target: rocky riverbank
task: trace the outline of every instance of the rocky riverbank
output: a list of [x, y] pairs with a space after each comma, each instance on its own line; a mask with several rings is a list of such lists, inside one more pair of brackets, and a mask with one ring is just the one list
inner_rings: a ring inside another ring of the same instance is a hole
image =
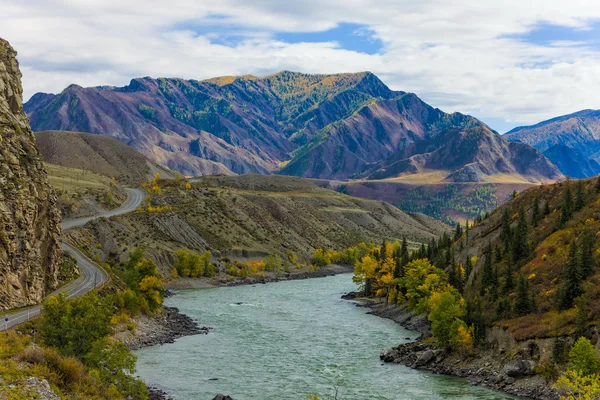
[[543, 378], [535, 373], [535, 363], [530, 360], [520, 358], [508, 361], [501, 366], [490, 354], [477, 354], [477, 356], [464, 356], [447, 352], [432, 345], [419, 342], [412, 342], [388, 349], [383, 350], [379, 358], [385, 362], [399, 363], [415, 369], [427, 370], [435, 373], [460, 377], [468, 379], [472, 384], [481, 385], [513, 395], [539, 400], [555, 400], [559, 398], [557, 391], [545, 382]]
[[168, 343], [172, 343], [177, 339], [186, 336], [201, 334], [207, 334], [211, 329], [207, 327], [200, 327], [196, 321], [186, 315], [179, 313], [179, 309], [172, 307], [164, 307], [162, 312], [153, 317], [143, 316], [138, 317], [134, 321], [136, 325], [135, 329], [124, 329], [114, 335], [116, 339], [120, 340], [131, 350]]
[[370, 309], [368, 313], [393, 320], [403, 327], [421, 333], [421, 338], [414, 342], [404, 344], [383, 350], [380, 355], [380, 359], [385, 362], [402, 364], [415, 369], [425, 370], [435, 373], [465, 378], [475, 385], [480, 385], [512, 395], [539, 400], [555, 400], [559, 398], [557, 391], [540, 375], [535, 372], [536, 362], [531, 359], [537, 357], [526, 349], [519, 351], [511, 360], [507, 353], [495, 345], [486, 346], [469, 355], [455, 352], [447, 352], [421, 340], [431, 336], [431, 328], [426, 316], [413, 313], [402, 306], [390, 305], [378, 300], [361, 298], [359, 293], [349, 293], [341, 298], [361, 301], [364, 306]]

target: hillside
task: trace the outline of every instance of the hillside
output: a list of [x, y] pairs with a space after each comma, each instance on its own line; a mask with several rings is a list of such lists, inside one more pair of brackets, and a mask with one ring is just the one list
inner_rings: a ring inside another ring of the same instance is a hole
[[26, 305], [39, 303], [45, 296], [59, 285], [60, 241], [61, 226], [56, 196], [48, 183], [46, 172], [35, 144], [35, 139], [22, 106], [22, 97], [21, 74], [16, 57], [16, 52], [7, 41], [0, 38], [0, 212], [0, 302], [0, 309], [7, 309]]
[[135, 148], [157, 163], [187, 175], [265, 173], [278, 172], [287, 175], [328, 179], [368, 178], [381, 179], [425, 173], [431, 170], [443, 172], [442, 180], [450, 182], [475, 182], [491, 180], [497, 174], [510, 177], [517, 182], [546, 182], [562, 178], [557, 169], [536, 151], [525, 145], [508, 143], [475, 118], [457, 113], [447, 114], [426, 104], [414, 94], [391, 90], [369, 72], [331, 75], [310, 75], [284, 71], [270, 76], [223, 77], [202, 81], [159, 78], [134, 79], [128, 86], [84, 88], [72, 85], [58, 95], [36, 94], [25, 106], [35, 131], [55, 129], [96, 133], [111, 136]]
[[48, 163], [81, 170], [89, 171], [108, 178], [114, 177], [116, 181], [125, 185], [137, 186], [142, 182], [151, 180], [157, 172], [166, 178], [173, 178], [173, 174], [164, 168], [157, 165], [149, 160], [137, 151], [115, 139], [106, 136], [74, 132], [56, 131], [46, 131], [35, 133], [37, 145], [44, 160]]
[[[78, 232], [70, 234], [72, 238], [107, 259], [123, 259], [132, 247], [143, 246], [165, 275], [173, 267], [175, 250], [185, 248], [199, 252], [209, 249], [217, 259], [222, 260], [226, 257], [244, 260], [264, 257], [271, 253], [285, 258], [289, 252], [295, 253], [301, 262], [308, 262], [315, 248], [323, 246], [339, 250], [363, 242], [380, 242], [387, 238], [401, 239], [406, 236], [414, 245], [428, 241], [448, 230], [447, 226], [427, 216], [407, 214], [386, 203], [355, 198], [321, 188], [304, 179], [279, 176], [246, 175], [233, 177], [215, 176], [204, 177], [193, 180], [190, 188], [186, 190], [183, 181], [159, 180], [160, 194], [153, 192], [151, 203], [158, 212], [143, 212], [117, 217], [112, 225], [105, 221], [98, 221]], [[169, 206], [171, 210], [159, 211], [161, 206]]]
[[[600, 298], [596, 282], [600, 281], [600, 271], [598, 267], [598, 237], [595, 232], [600, 231], [600, 194], [597, 178], [581, 181], [570, 181], [532, 188], [520, 194], [471, 230], [467, 246], [465, 236], [456, 244], [458, 261], [464, 263], [467, 257], [477, 256], [478, 260], [465, 290], [465, 296], [474, 301], [480, 301], [484, 316], [488, 324], [494, 323], [507, 328], [518, 340], [549, 337], [573, 333], [576, 328], [576, 310], [572, 309], [577, 304], [587, 315], [585, 328], [593, 326], [600, 320], [598, 309]], [[518, 282], [521, 276], [525, 279], [529, 299], [521, 309], [519, 303]], [[564, 293], [572, 279], [569, 275], [570, 264], [576, 269], [577, 285], [578, 289], [571, 295]], [[488, 265], [485, 272], [487, 257], [494, 258]], [[570, 259], [570, 251], [575, 251], [575, 259]], [[489, 254], [489, 245], [494, 253]], [[490, 279], [490, 269], [493, 273]]]
[[[518, 127], [508, 132], [504, 137], [508, 141], [525, 143], [534, 147], [550, 158], [556, 165], [560, 167], [563, 174], [576, 178], [593, 176], [600, 172], [596, 165], [600, 158], [600, 110], [584, 110], [571, 114], [558, 117], [530, 126]], [[581, 153], [584, 158], [576, 163], [583, 164], [581, 169], [570, 167], [572, 161], [578, 159]], [[565, 148], [572, 149], [573, 154], [565, 154]], [[555, 146], [564, 146], [558, 149], [552, 147]], [[584, 165], [591, 162], [591, 165]]]

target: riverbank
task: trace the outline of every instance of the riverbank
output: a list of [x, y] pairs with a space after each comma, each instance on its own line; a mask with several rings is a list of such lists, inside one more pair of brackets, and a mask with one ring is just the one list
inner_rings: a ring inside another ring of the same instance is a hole
[[278, 275], [255, 276], [244, 279], [226, 280], [221, 280], [205, 278], [181, 278], [173, 279], [166, 283], [166, 287], [171, 290], [206, 289], [210, 288], [264, 284], [274, 282], [309, 279], [314, 278], [318, 278], [353, 272], [354, 267], [350, 265], [334, 265], [332, 264], [314, 271], [295, 271]]
[[471, 384], [483, 386], [512, 395], [539, 400], [555, 400], [559, 398], [557, 391], [548, 384], [543, 377], [535, 372], [536, 362], [530, 358], [535, 358], [534, 354], [527, 354], [530, 350], [524, 349], [516, 354], [516, 358], [511, 359], [510, 355], [495, 345], [490, 344], [484, 348], [478, 348], [473, 354], [465, 355], [454, 352], [448, 352], [422, 340], [431, 336], [430, 324], [425, 315], [416, 314], [402, 306], [389, 305], [380, 300], [362, 298], [355, 295], [343, 298], [362, 301], [365, 307], [370, 308], [369, 314], [392, 320], [404, 328], [417, 331], [423, 335], [417, 341], [382, 350], [379, 358], [384, 362], [400, 364], [419, 370], [424, 370], [438, 374], [453, 376], [467, 379]]

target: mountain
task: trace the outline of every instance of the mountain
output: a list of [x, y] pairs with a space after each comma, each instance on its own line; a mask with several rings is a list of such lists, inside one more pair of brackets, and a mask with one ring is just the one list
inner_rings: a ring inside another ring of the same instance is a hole
[[448, 226], [426, 215], [405, 213], [388, 203], [356, 198], [318, 187], [310, 180], [288, 176], [243, 175], [239, 176], [207, 176], [190, 180], [191, 187], [185, 190], [183, 181], [159, 180], [160, 195], [153, 193], [151, 202], [156, 209], [166, 205], [171, 209], [163, 212], [140, 212], [116, 217], [117, 224], [99, 220], [82, 230], [69, 233], [71, 239], [106, 259], [126, 259], [129, 250], [136, 246], [143, 246], [167, 277], [173, 265], [175, 250], [186, 248], [196, 251], [212, 250], [213, 255], [225, 263], [228, 258], [241, 259], [260, 259], [269, 254], [276, 254], [285, 259], [288, 252], [294, 252], [301, 262], [308, 262], [314, 250], [320, 246], [341, 250], [364, 241], [368, 243], [406, 237], [413, 243], [426, 242], [449, 230]]
[[543, 153], [553, 164], [557, 166], [564, 175], [574, 178], [584, 178], [594, 176], [600, 174], [600, 164], [592, 158], [586, 158], [582, 153], [575, 149], [562, 144], [558, 144], [551, 147]]
[[0, 227], [0, 309], [7, 309], [41, 302], [44, 296], [59, 285], [59, 265], [61, 257], [60, 240], [61, 228], [56, 196], [48, 183], [45, 171], [22, 105], [22, 96], [21, 75], [16, 57], [16, 53], [7, 41], [0, 38]]
[[[592, 161], [600, 162], [600, 110], [584, 110], [575, 113], [555, 118], [530, 126], [518, 127], [506, 133], [503, 137], [512, 142], [521, 142], [531, 145], [548, 156], [554, 157], [553, 161], [560, 168], [562, 173], [574, 177], [587, 177], [599, 174], [595, 163], [588, 164]], [[568, 163], [576, 159], [577, 169]], [[574, 150], [571, 155], [565, 154], [568, 148]], [[555, 146], [565, 146], [562, 148], [551, 149]], [[584, 159], [579, 159], [581, 154]]]
[[83, 88], [73, 84], [57, 95], [38, 93], [25, 105], [34, 130], [66, 130], [96, 133], [111, 136], [131, 146], [159, 164], [188, 175], [262, 173], [278, 173], [311, 178], [336, 179], [360, 178], [383, 179], [438, 170], [443, 174], [441, 180], [454, 182], [491, 180], [494, 175], [510, 176], [521, 182], [546, 182], [562, 178], [560, 172], [539, 153], [523, 144], [510, 144], [475, 118], [458, 113], [447, 114], [426, 104], [414, 94], [391, 90], [370, 72], [329, 75], [311, 75], [285, 71], [264, 77], [247, 76], [215, 78], [203, 81], [159, 78], [134, 79], [128, 86]]
[[142, 182], [152, 180], [157, 172], [164, 178], [175, 178], [172, 173], [149, 160], [137, 151], [117, 140], [106, 136], [75, 132], [57, 131], [44, 131], [35, 134], [37, 145], [44, 160], [48, 163], [65, 167], [88, 171], [110, 178], [114, 177], [117, 182], [127, 185], [137, 186]]

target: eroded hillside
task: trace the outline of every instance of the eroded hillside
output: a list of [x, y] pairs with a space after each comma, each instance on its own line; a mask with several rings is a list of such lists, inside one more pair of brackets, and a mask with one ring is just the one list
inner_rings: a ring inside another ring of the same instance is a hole
[[406, 236], [413, 243], [427, 242], [448, 230], [447, 226], [429, 217], [407, 214], [384, 202], [354, 198], [321, 188], [309, 181], [298, 178], [277, 176], [245, 175], [233, 177], [202, 177], [187, 183], [182, 180], [162, 180], [151, 194], [150, 206], [137, 213], [116, 217], [113, 224], [103, 221], [94, 222], [83, 230], [70, 234], [76, 241], [105, 258], [123, 259], [134, 246], [143, 246], [166, 275], [174, 265], [176, 250], [185, 248], [200, 252], [209, 248], [217, 258], [227, 257], [243, 259], [262, 258], [271, 253], [284, 257], [292, 251], [303, 261], [308, 261], [313, 251], [321, 246], [340, 250], [361, 242], [380, 242], [389, 238], [401, 239]]

